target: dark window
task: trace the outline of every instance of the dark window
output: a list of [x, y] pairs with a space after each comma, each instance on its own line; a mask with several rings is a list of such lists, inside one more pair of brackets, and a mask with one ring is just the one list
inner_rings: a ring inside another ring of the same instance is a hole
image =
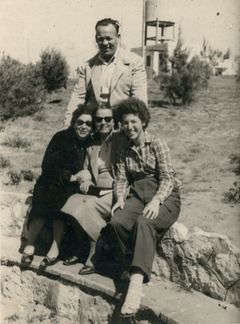
[[151, 66], [151, 57], [152, 56], [148, 55], [146, 57], [146, 66]]

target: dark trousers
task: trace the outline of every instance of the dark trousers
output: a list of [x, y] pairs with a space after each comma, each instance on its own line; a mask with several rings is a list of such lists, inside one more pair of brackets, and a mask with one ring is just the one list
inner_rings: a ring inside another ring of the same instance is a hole
[[117, 239], [121, 251], [124, 256], [129, 249], [131, 254], [131, 261], [130, 268], [140, 268], [144, 274], [144, 282], [148, 282], [150, 279], [152, 266], [156, 248], [156, 240], [158, 235], [162, 235], [178, 218], [180, 210], [180, 196], [178, 190], [173, 190], [171, 194], [159, 208], [159, 212], [157, 218], [153, 219], [147, 219], [141, 214], [145, 206], [153, 197], [156, 192], [158, 184], [157, 180], [154, 178], [146, 178], [135, 181], [131, 187], [130, 193], [127, 199], [123, 210], [118, 209], [114, 215], [109, 225], [113, 231]]

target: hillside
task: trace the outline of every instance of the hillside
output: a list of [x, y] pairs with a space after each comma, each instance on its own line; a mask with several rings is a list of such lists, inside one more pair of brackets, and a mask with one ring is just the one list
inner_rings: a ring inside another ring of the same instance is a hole
[[[153, 100], [150, 109], [152, 120], [150, 124], [150, 130], [154, 133], [165, 138], [171, 149], [173, 163], [179, 177], [183, 183], [182, 198], [182, 209], [180, 220], [189, 227], [197, 226], [207, 231], [212, 231], [228, 235], [235, 245], [240, 246], [240, 221], [239, 204], [227, 204], [222, 201], [224, 192], [228, 191], [237, 177], [233, 172], [234, 165], [230, 164], [229, 155], [234, 154], [239, 154], [240, 97], [236, 92], [234, 78], [212, 78], [208, 91], [201, 93], [197, 102], [188, 107], [160, 107], [158, 103], [162, 99], [158, 92], [158, 84], [151, 83], [149, 91], [149, 98]], [[72, 81], [67, 89], [63, 89], [49, 96], [43, 110], [31, 117], [20, 118], [14, 121], [2, 122], [0, 126], [0, 134], [1, 162], [8, 161], [2, 164], [0, 171], [2, 186], [1, 191], [28, 192], [34, 185], [26, 171], [32, 171], [35, 179], [40, 173], [41, 163], [44, 151], [52, 135], [63, 127], [64, 112], [73, 87]], [[1, 205], [6, 208], [11, 205], [11, 201], [2, 200]], [[22, 170], [21, 180], [18, 185], [18, 176]], [[9, 170], [12, 175], [8, 174]]]

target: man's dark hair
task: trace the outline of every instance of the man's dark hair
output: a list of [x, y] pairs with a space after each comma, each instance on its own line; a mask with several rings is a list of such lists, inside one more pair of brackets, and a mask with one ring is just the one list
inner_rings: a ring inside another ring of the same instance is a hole
[[131, 98], [122, 101], [118, 106], [116, 110], [116, 119], [120, 122], [122, 122], [123, 115], [128, 114], [133, 114], [138, 116], [144, 125], [144, 129], [147, 127], [150, 120], [150, 114], [147, 107], [144, 102], [136, 98], [131, 97]]
[[96, 107], [96, 105], [90, 104], [79, 104], [77, 109], [73, 112], [71, 121], [70, 126], [73, 127], [74, 127], [74, 125], [78, 119], [82, 114], [87, 114], [92, 116], [92, 120], [95, 113]]
[[97, 31], [97, 27], [100, 26], [109, 26], [107, 25], [112, 24], [115, 28], [117, 34], [119, 34], [120, 23], [118, 21], [111, 18], [105, 18], [103, 19], [98, 21], [95, 26], [95, 31]]

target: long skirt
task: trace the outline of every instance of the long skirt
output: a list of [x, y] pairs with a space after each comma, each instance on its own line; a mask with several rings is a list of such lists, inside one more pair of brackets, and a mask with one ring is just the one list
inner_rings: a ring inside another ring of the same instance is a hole
[[67, 201], [65, 205], [61, 209], [61, 211], [73, 217], [89, 236], [93, 241], [97, 241], [99, 235], [102, 228], [106, 226], [106, 222], [110, 220], [112, 204], [113, 196], [112, 191], [100, 197], [91, 195], [77, 194], [72, 195]]

